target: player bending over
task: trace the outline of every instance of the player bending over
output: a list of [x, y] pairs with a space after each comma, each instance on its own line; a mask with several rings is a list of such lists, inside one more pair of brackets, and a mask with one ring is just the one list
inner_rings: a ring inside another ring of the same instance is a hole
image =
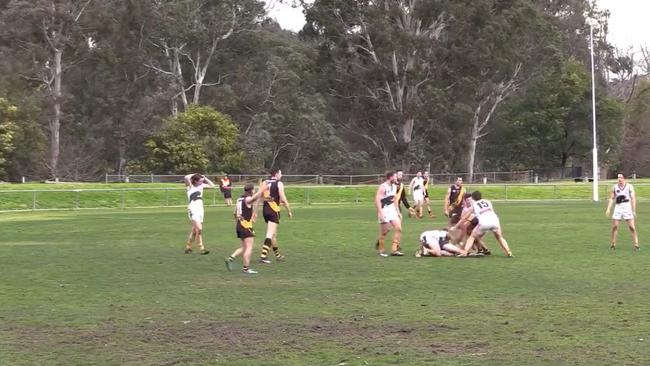
[[385, 238], [392, 226], [393, 230], [393, 236], [391, 256], [403, 256], [403, 253], [399, 251], [400, 240], [401, 236], [401, 219], [396, 207], [395, 202], [396, 187], [395, 183], [396, 177], [395, 173], [391, 171], [386, 173], [386, 181], [380, 185], [376, 193], [375, 202], [379, 224], [379, 237], [376, 243], [376, 248], [380, 256], [385, 257], [389, 256], [385, 252]]
[[606, 211], [606, 216], [609, 217], [612, 204], [614, 202], [616, 203], [612, 219], [611, 243], [610, 247], [613, 251], [616, 247], [618, 228], [621, 220], [625, 220], [632, 235], [633, 240], [634, 250], [640, 250], [638, 235], [635, 225], [636, 211], [636, 198], [634, 189], [632, 185], [625, 182], [625, 178], [623, 174], [618, 174], [618, 180], [617, 184], [613, 186]]
[[205, 249], [202, 237], [202, 228], [204, 217], [203, 194], [204, 188], [211, 188], [215, 187], [214, 183], [204, 176], [200, 174], [189, 174], [184, 177], [184, 181], [187, 188], [188, 206], [188, 214], [191, 224], [191, 229], [185, 249], [184, 253], [188, 254], [192, 253], [192, 245], [195, 240], [198, 244], [198, 247], [202, 255], [209, 254], [209, 251]]
[[492, 204], [489, 200], [483, 199], [480, 191], [473, 192], [471, 197], [473, 201], [472, 208], [466, 211], [465, 217], [461, 217], [461, 221], [466, 221], [469, 216], [473, 213], [478, 219], [478, 225], [476, 226], [467, 240], [460, 256], [467, 256], [475, 241], [482, 238], [487, 232], [492, 232], [500, 245], [508, 257], [512, 257], [512, 253], [509, 248], [507, 242], [502, 233], [499, 219], [494, 210]]
[[431, 256], [435, 257], [452, 256], [462, 253], [461, 249], [450, 242], [451, 238], [450, 233], [446, 230], [432, 230], [423, 232], [420, 237], [420, 247], [416, 253], [415, 257]]
[[254, 209], [253, 204], [261, 198], [265, 191], [261, 190], [254, 194], [254, 185], [249, 183], [244, 186], [244, 194], [237, 200], [235, 213], [236, 223], [236, 235], [241, 241], [241, 247], [237, 248], [230, 256], [225, 259], [225, 263], [228, 270], [232, 272], [232, 263], [237, 256], [243, 254], [243, 273], [250, 274], [255, 274], [258, 272], [250, 268], [250, 261], [255, 235], [253, 230], [254, 216]]
[[[460, 238], [458, 243], [462, 248], [479, 222], [478, 218], [471, 212], [473, 201], [470, 193], [465, 193], [463, 196], [463, 208], [461, 216], [462, 220], [459, 221], [455, 227], [459, 229]], [[475, 240], [473, 248], [476, 249], [477, 254], [491, 255], [491, 252], [485, 244], [482, 238], [479, 238]]]

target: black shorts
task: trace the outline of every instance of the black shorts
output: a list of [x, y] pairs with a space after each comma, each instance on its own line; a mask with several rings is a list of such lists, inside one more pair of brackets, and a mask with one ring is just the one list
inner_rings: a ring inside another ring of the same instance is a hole
[[232, 198], [232, 194], [231, 190], [223, 190], [223, 193], [224, 199], [230, 199]]
[[462, 210], [463, 210], [462, 206], [458, 206], [451, 211], [449, 216], [450, 222], [453, 225], [457, 224], [460, 220], [462, 214]]
[[269, 207], [268, 206], [264, 206], [263, 211], [263, 216], [266, 223], [272, 222], [278, 224], [280, 223], [280, 213], [273, 210]]
[[237, 238], [241, 239], [252, 238], [250, 237], [255, 237], [254, 231], [251, 229], [247, 229], [242, 226], [241, 223], [237, 222], [236, 227], [236, 232]]

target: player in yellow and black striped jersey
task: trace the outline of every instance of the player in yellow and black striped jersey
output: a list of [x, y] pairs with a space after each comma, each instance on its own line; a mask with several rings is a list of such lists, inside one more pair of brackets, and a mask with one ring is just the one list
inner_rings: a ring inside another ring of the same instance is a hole
[[231, 271], [233, 262], [236, 257], [243, 254], [243, 272], [247, 274], [254, 274], [258, 273], [250, 268], [250, 261], [254, 240], [255, 234], [253, 230], [254, 216], [254, 209], [253, 204], [261, 198], [264, 193], [264, 187], [254, 194], [254, 185], [249, 183], [244, 186], [244, 194], [237, 200], [235, 213], [236, 223], [236, 235], [241, 241], [241, 247], [235, 250], [230, 256], [225, 259], [225, 263], [228, 270]]
[[463, 197], [465, 193], [465, 190], [463, 186], [463, 180], [461, 177], [457, 177], [454, 185], [451, 185], [447, 191], [444, 202], [444, 210], [445, 214], [449, 219], [449, 225], [450, 227], [455, 225], [459, 222], [463, 207]]
[[269, 264], [271, 263], [267, 256], [271, 248], [275, 254], [276, 260], [281, 261], [286, 258], [279, 252], [279, 248], [277, 244], [277, 228], [280, 222], [280, 206], [284, 205], [287, 210], [289, 219], [293, 216], [287, 199], [284, 190], [284, 184], [281, 182], [282, 174], [281, 170], [272, 170], [269, 179], [263, 182], [262, 186], [264, 200], [263, 209], [263, 213], [264, 219], [267, 224], [267, 228], [266, 235], [259, 261], [260, 263]]

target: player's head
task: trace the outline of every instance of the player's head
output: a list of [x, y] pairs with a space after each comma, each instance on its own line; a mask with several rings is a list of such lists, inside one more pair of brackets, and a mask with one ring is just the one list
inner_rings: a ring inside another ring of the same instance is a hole
[[253, 194], [254, 189], [254, 185], [251, 183], [247, 183], [244, 187], [244, 195], [247, 196], [252, 196]]
[[471, 195], [471, 197], [474, 201], [478, 201], [482, 199], [482, 195], [480, 191], [476, 190], [478, 191], [474, 191]]
[[191, 176], [190, 181], [193, 186], [198, 186], [203, 183], [203, 181], [204, 177], [200, 174], [199, 175], [198, 173]]
[[393, 171], [389, 171], [385, 173], [386, 179], [386, 180], [390, 182], [394, 182], [396, 179], [396, 173]]
[[461, 177], [457, 177], [455, 182], [456, 186], [462, 186], [463, 182], [463, 178]]
[[623, 184], [625, 181], [625, 176], [621, 173], [620, 172], [617, 176], [618, 183]]
[[471, 193], [465, 193], [463, 196], [463, 201], [468, 208], [471, 204], [472, 193], [471, 195]]
[[418, 171], [416, 174], [417, 177], [420, 178], [422, 177], [422, 171]]
[[428, 178], [429, 176], [429, 172], [427, 171], [425, 171], [423, 175], [424, 175], [425, 178]]
[[396, 179], [401, 181], [403, 178], [403, 171], [401, 170], [397, 170], [396, 173]]
[[270, 172], [270, 176], [275, 179], [280, 180], [282, 176], [282, 171], [279, 169], [272, 169]]

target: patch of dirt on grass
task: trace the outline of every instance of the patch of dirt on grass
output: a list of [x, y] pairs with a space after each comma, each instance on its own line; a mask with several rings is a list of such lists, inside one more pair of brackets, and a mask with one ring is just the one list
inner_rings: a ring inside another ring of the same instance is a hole
[[[123, 362], [153, 362], [157, 364], [172, 364], [191, 362], [188, 358], [204, 359], [248, 357], [255, 358], [271, 354], [294, 354], [306, 353], [322, 347], [337, 348], [347, 354], [360, 355], [377, 355], [418, 353], [455, 355], [480, 354], [486, 352], [488, 344], [484, 342], [453, 342], [452, 328], [429, 324], [413, 326], [394, 324], [379, 325], [361, 321], [314, 319], [304, 323], [256, 322], [249, 320], [241, 322], [180, 321], [175, 324], [150, 322], [136, 325], [120, 324], [109, 321], [95, 328], [75, 328], [15, 325], [5, 330], [13, 337], [15, 349], [20, 352], [66, 352], [88, 350], [96, 353], [101, 350], [110, 351], [111, 359]], [[193, 355], [198, 349], [202, 353]]]

